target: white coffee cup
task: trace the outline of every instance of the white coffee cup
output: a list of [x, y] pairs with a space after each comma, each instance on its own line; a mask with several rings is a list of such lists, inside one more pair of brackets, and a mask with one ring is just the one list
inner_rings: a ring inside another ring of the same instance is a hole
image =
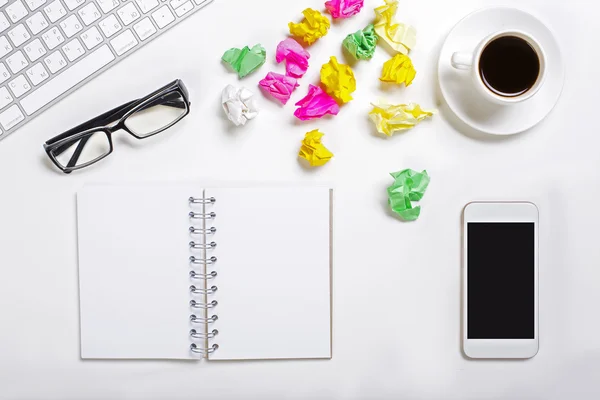
[[[492, 34], [481, 41], [472, 52], [455, 52], [452, 56], [451, 63], [454, 68], [464, 70], [470, 70], [477, 91], [485, 98], [497, 104], [506, 105], [515, 104], [528, 99], [535, 95], [541, 87], [544, 81], [546, 74], [546, 60], [544, 52], [538, 41], [529, 34], [518, 30], [504, 30]], [[512, 96], [503, 96], [495, 92], [488, 87], [481, 76], [479, 63], [483, 52], [487, 45], [499, 38], [508, 36], [517, 37], [526, 41], [534, 50], [537, 54], [539, 61], [539, 72], [536, 82], [526, 91], [520, 95]]]

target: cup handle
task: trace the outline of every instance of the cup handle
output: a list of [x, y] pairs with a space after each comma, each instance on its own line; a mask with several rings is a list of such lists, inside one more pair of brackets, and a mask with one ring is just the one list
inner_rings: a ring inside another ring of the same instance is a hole
[[473, 62], [473, 54], [466, 52], [454, 52], [451, 58], [451, 64], [454, 68], [462, 70], [466, 70], [471, 69]]

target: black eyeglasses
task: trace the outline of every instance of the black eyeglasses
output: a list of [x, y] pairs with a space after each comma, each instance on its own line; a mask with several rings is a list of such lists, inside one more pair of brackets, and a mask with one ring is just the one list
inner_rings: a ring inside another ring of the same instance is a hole
[[49, 140], [43, 145], [44, 149], [54, 164], [67, 174], [95, 163], [109, 155], [113, 150], [112, 133], [120, 130], [124, 130], [136, 138], [143, 139], [157, 134], [167, 129], [185, 117], [189, 112], [190, 105], [188, 91], [181, 80], [176, 80], [144, 97], [124, 104], [99, 116], [81, 124]]

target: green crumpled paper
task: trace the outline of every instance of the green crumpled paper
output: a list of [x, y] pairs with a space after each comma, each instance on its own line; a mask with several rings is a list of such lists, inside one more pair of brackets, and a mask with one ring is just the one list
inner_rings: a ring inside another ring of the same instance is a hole
[[345, 49], [357, 59], [370, 60], [373, 56], [376, 48], [378, 37], [375, 32], [374, 25], [370, 24], [362, 30], [358, 30], [357, 32], [350, 34], [345, 38], [342, 44]]
[[420, 173], [411, 169], [407, 169], [389, 174], [394, 178], [394, 183], [387, 189], [388, 193], [388, 202], [392, 210], [405, 221], [413, 221], [419, 218], [421, 209], [420, 205], [413, 208], [411, 201], [420, 201], [424, 195], [430, 181], [430, 178], [425, 169]]
[[238, 73], [239, 78], [242, 78], [256, 70], [265, 63], [266, 57], [266, 50], [261, 44], [257, 44], [250, 49], [247, 45], [243, 49], [233, 48], [226, 51], [222, 56], [222, 60]]

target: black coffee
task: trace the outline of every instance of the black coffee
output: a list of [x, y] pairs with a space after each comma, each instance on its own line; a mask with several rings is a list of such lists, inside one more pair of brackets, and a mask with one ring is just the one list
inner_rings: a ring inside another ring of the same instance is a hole
[[493, 40], [485, 47], [481, 55], [479, 65], [479, 71], [483, 81], [488, 88], [495, 93], [501, 96], [508, 97], [515, 97], [523, 94], [533, 87], [537, 80], [540, 72], [540, 61], [536, 51], [528, 42], [518, 37], [512, 36], [505, 36]]

